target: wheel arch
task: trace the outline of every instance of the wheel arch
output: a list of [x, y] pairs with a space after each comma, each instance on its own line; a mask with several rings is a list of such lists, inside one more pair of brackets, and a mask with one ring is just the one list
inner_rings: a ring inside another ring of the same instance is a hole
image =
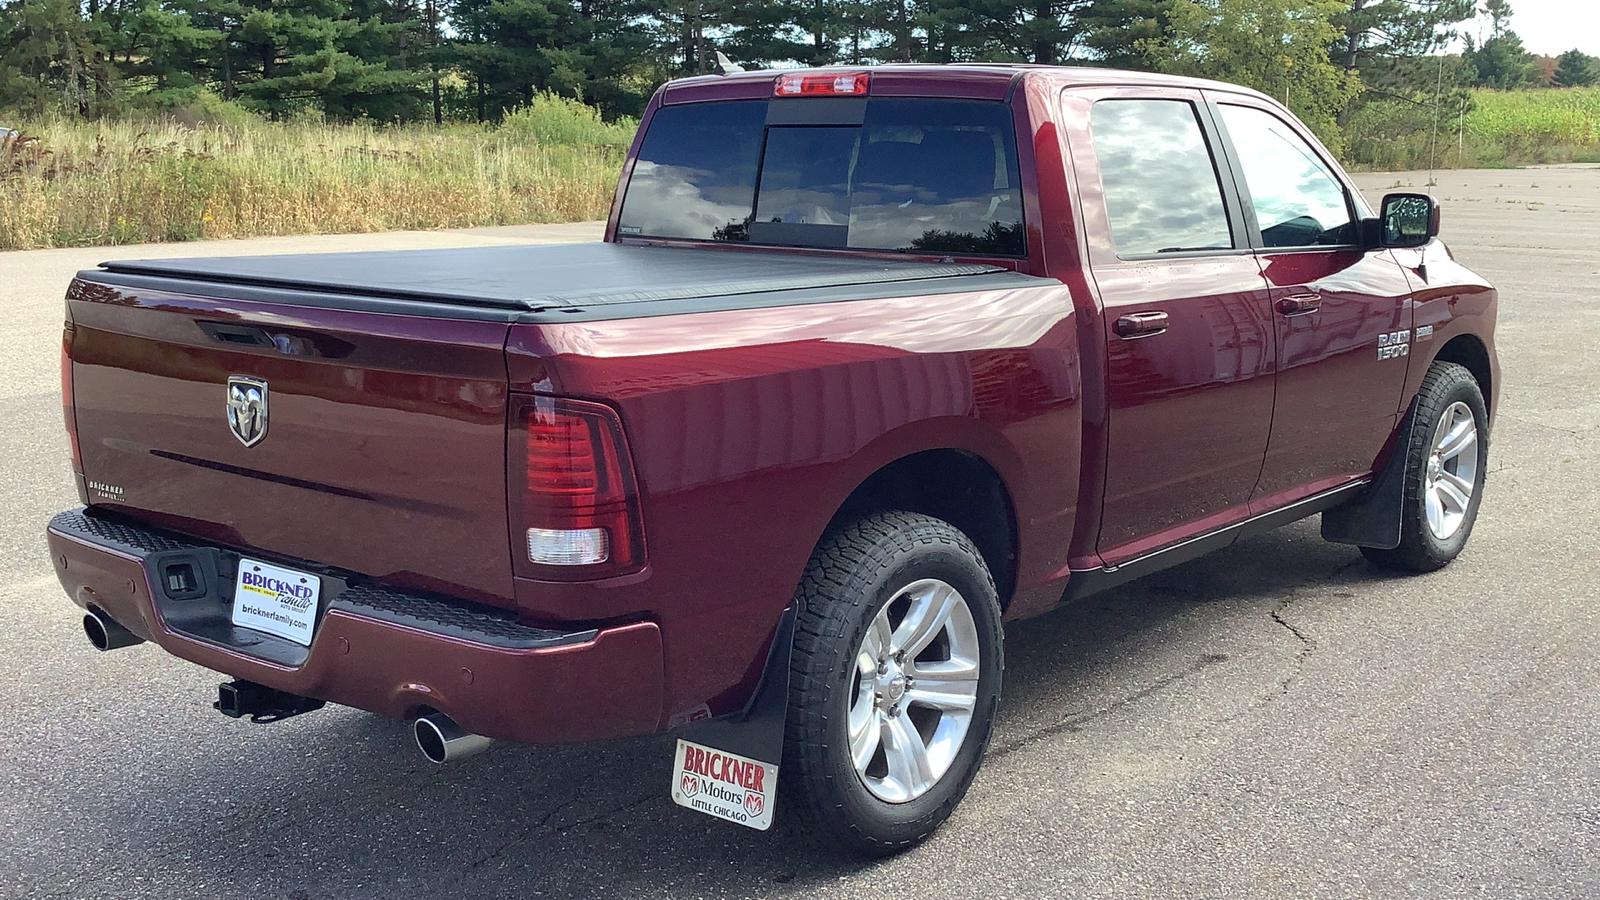
[[1459, 364], [1469, 371], [1478, 385], [1491, 421], [1496, 413], [1494, 398], [1493, 369], [1487, 348], [1481, 339], [1470, 333], [1462, 333], [1452, 337], [1441, 347], [1432, 360]]
[[881, 510], [905, 510], [944, 520], [963, 532], [974, 543], [994, 579], [1002, 612], [1014, 593], [1017, 579], [1018, 535], [1015, 508], [1010, 491], [996, 467], [980, 455], [969, 450], [949, 447], [917, 451], [893, 460], [876, 469], [849, 494], [828, 523], [825, 535], [855, 517]]

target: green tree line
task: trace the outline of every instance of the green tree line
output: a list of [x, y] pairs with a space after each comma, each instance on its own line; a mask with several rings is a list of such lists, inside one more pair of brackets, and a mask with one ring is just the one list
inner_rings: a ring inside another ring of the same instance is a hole
[[[312, 112], [331, 120], [419, 121], [492, 120], [546, 92], [583, 100], [611, 116], [638, 114], [653, 88], [669, 78], [710, 71], [718, 51], [748, 66], [980, 61], [1111, 65], [1201, 75], [1249, 84], [1285, 101], [1325, 135], [1333, 138], [1373, 102], [1437, 108], [1448, 91], [1459, 106], [1469, 86], [1517, 87], [1537, 80], [1539, 69], [1511, 28], [1509, 0], [1485, 0], [1491, 36], [1447, 57], [1442, 52], [1479, 11], [1472, 0], [663, 0], [6, 0], [0, 7], [0, 108], [31, 115], [59, 109], [90, 118], [138, 108], [177, 109], [227, 100], [275, 119]], [[1597, 61], [1576, 50], [1557, 59], [1548, 78], [1558, 85], [1595, 82]]]

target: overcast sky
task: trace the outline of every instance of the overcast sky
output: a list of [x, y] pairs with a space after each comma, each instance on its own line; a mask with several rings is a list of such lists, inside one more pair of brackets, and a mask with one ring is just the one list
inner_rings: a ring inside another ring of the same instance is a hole
[[[1511, 0], [1512, 16], [1508, 24], [1522, 39], [1527, 50], [1538, 55], [1554, 56], [1576, 47], [1593, 56], [1600, 56], [1600, 0]], [[1464, 30], [1481, 40], [1490, 34], [1489, 18], [1482, 16], [1477, 20], [1466, 24]]]

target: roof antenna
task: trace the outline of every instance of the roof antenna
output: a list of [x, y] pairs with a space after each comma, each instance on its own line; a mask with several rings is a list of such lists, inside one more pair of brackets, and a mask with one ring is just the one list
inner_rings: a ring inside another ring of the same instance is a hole
[[733, 62], [721, 51], [715, 51], [715, 64], [713, 70], [717, 75], [726, 75], [745, 71], [743, 67]]

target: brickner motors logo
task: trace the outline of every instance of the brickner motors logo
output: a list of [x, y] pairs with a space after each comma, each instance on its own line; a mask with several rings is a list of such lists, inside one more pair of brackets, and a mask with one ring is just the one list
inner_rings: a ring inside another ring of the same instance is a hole
[[676, 804], [722, 819], [759, 830], [767, 830], [772, 823], [778, 772], [778, 766], [719, 749], [686, 741], [680, 738], [677, 744], [671, 790], [672, 799]]

